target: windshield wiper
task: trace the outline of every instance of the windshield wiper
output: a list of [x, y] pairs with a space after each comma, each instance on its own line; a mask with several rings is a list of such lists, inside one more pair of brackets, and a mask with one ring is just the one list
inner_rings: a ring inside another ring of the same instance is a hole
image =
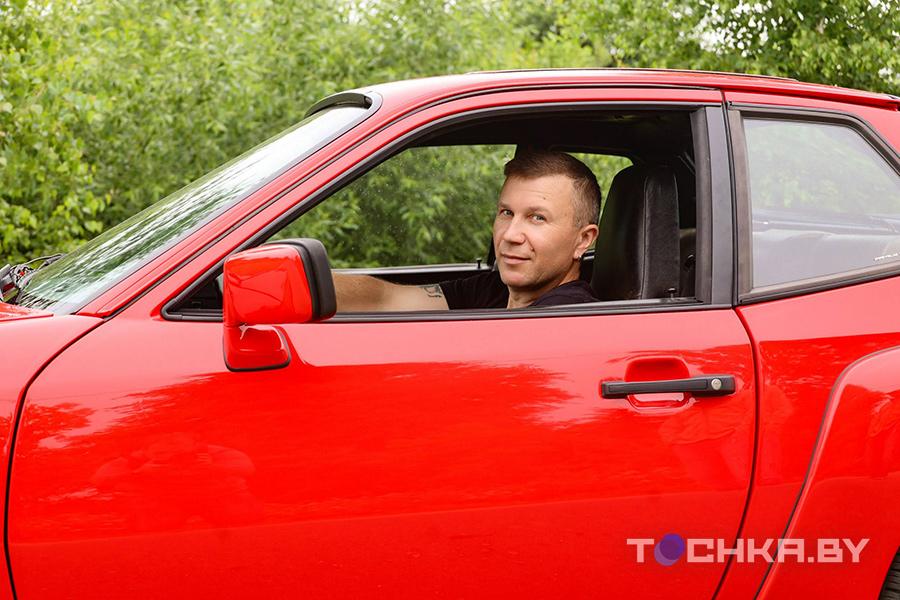
[[[45, 267], [50, 264], [63, 257], [64, 253], [50, 255], [34, 258], [23, 263], [15, 265], [5, 265], [0, 271], [0, 301], [8, 303], [15, 303], [15, 300], [24, 289], [33, 274], [40, 269]], [[38, 266], [33, 264], [43, 261]]]

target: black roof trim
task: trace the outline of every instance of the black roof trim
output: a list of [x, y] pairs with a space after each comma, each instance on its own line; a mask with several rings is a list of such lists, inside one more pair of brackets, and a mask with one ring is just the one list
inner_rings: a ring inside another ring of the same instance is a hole
[[373, 94], [350, 91], [333, 94], [317, 102], [310, 107], [304, 116], [304, 118], [308, 117], [317, 112], [337, 105], [344, 105], [355, 106], [366, 109], [371, 107], [380, 105], [380, 99]]

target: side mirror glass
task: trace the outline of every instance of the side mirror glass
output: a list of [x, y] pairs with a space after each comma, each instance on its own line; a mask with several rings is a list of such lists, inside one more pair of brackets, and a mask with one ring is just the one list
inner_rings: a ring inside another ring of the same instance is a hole
[[281, 241], [240, 252], [229, 257], [224, 263], [223, 294], [224, 346], [226, 366], [235, 371], [269, 369], [283, 367], [290, 363], [290, 347], [282, 330], [276, 325], [319, 321], [332, 317], [337, 309], [333, 282], [325, 248], [319, 241], [311, 239], [280, 240]]

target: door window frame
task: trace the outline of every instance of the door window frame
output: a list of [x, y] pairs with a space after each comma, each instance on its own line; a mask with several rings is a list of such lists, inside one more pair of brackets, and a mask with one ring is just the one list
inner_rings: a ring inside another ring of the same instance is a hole
[[[240, 244], [233, 252], [252, 248], [264, 242], [287, 224], [299, 218], [342, 188], [410, 146], [417, 140], [441, 128], [497, 115], [596, 111], [601, 112], [636, 110], [672, 109], [690, 113], [697, 186], [696, 193], [697, 210], [696, 275], [695, 298], [627, 300], [531, 309], [526, 311], [480, 310], [351, 313], [334, 315], [327, 323], [426, 321], [461, 321], [510, 318], [532, 318], [631, 313], [662, 312], [732, 307], [734, 298], [733, 181], [728, 158], [728, 137], [724, 104], [706, 101], [590, 100], [586, 101], [532, 102], [526, 100], [516, 104], [473, 109], [440, 117], [404, 133], [385, 146], [355, 164]], [[223, 264], [222, 259], [165, 304], [161, 312], [164, 320], [221, 322], [221, 311], [216, 315], [184, 315], [173, 309], [217, 275]], [[402, 128], [404, 118], [388, 126]]]

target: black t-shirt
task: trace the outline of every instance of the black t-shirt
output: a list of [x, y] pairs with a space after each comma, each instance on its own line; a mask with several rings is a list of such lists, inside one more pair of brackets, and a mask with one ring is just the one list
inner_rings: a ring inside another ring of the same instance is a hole
[[[502, 281], [498, 271], [490, 271], [465, 278], [440, 282], [440, 286], [450, 309], [506, 308], [508, 302], [508, 288]], [[535, 300], [529, 307], [565, 305], [599, 301], [593, 295], [589, 284], [582, 280], [575, 280], [556, 287]]]

